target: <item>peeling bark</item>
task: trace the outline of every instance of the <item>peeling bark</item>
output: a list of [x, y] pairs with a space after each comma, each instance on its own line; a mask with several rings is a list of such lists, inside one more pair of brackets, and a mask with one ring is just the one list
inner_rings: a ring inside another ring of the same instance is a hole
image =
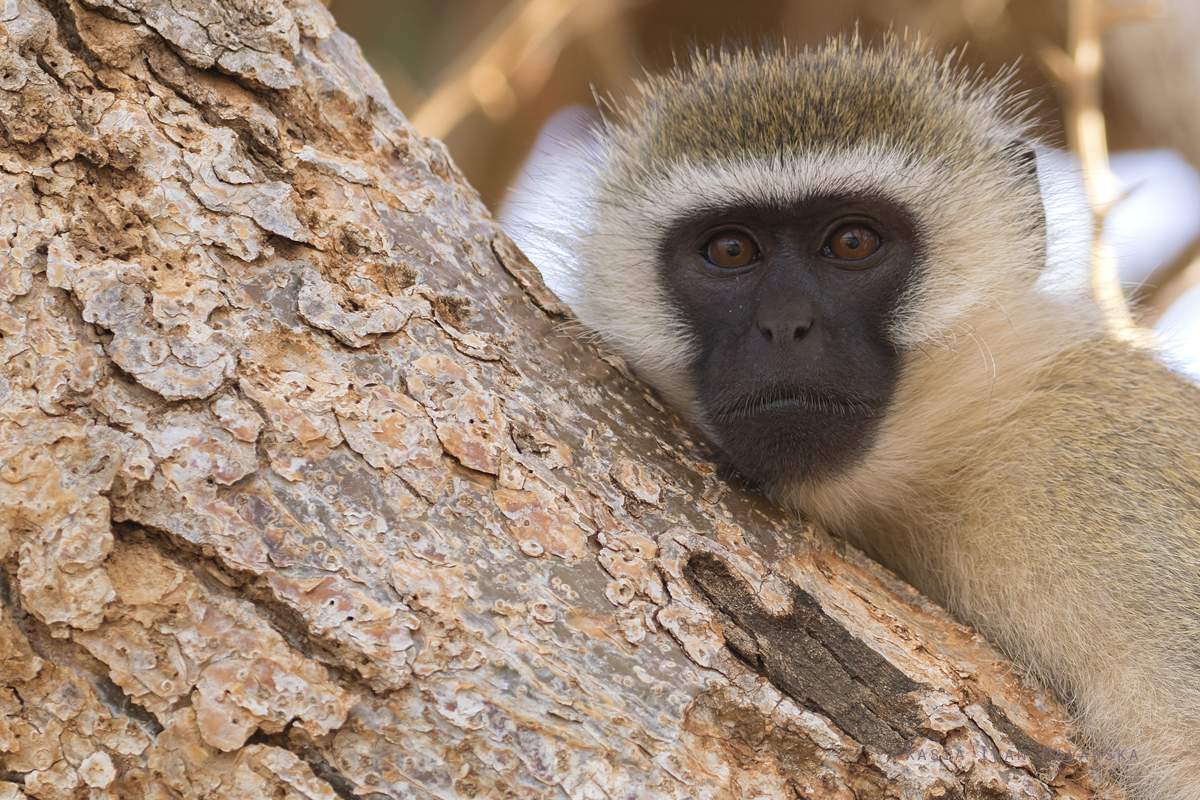
[[6, 0], [0, 13], [0, 780], [0, 798], [419, 798], [1088, 797], [1096, 779], [1070, 757], [1063, 710], [967, 629], [856, 552], [720, 479], [702, 443], [614, 359], [560, 331], [566, 311], [491, 217], [437, 142], [417, 137], [322, 5], [306, 0]]

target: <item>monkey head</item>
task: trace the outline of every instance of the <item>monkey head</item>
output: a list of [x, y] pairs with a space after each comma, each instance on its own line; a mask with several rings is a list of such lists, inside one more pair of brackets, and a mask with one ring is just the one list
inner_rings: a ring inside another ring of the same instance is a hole
[[639, 93], [603, 123], [581, 182], [587, 186], [576, 229], [567, 235], [567, 279], [554, 286], [585, 323], [640, 371], [670, 402], [701, 426], [747, 476], [777, 497], [800, 484], [833, 477], [869, 450], [910, 359], [936, 357], [936, 350], [970, 334], [972, 312], [1026, 292], [1045, 262], [1045, 224], [1027, 124], [1009, 101], [1004, 80], [983, 81], [964, 75], [960, 67], [892, 38], [875, 50], [855, 41], [834, 41], [816, 50], [714, 51], [639, 84]]

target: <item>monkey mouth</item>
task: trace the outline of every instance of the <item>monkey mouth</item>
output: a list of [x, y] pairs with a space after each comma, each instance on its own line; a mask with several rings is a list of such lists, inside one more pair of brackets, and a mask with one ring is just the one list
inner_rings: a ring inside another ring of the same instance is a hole
[[717, 422], [735, 422], [770, 413], [804, 412], [850, 418], [872, 417], [879, 409], [879, 404], [836, 396], [788, 389], [773, 388], [766, 391], [739, 397], [729, 402], [717, 404], [712, 418]]

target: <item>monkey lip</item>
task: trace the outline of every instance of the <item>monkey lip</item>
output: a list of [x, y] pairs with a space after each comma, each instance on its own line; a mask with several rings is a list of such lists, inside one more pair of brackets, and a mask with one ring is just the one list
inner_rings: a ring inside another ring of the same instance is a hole
[[879, 409], [879, 404], [827, 395], [789, 390], [774, 390], [737, 398], [731, 402], [719, 404], [713, 416], [715, 421], [734, 422], [765, 414], [797, 411], [844, 417], [872, 417]]

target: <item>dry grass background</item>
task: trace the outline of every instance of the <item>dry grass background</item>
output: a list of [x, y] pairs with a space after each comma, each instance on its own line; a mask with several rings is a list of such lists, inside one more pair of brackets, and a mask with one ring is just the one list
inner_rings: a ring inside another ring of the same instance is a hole
[[[1065, 144], [1062, 104], [1055, 75], [1044, 56], [1047, 46], [1068, 48], [1069, 0], [662, 0], [332, 0], [331, 9], [341, 26], [360, 42], [369, 61], [380, 71], [399, 106], [424, 134], [440, 137], [488, 204], [495, 207], [546, 118], [568, 103], [592, 104], [592, 89], [602, 94], [627, 89], [634, 74], [663, 65], [695, 44], [786, 39], [796, 44], [815, 43], [858, 26], [864, 37], [876, 37], [891, 28], [921, 35], [943, 51], [965, 48], [965, 61], [991, 72], [1016, 63], [1020, 83], [1040, 106], [1049, 140]], [[1115, 149], [1143, 146], [1147, 140], [1129, 113], [1108, 93], [1103, 100], [1110, 145]]]

